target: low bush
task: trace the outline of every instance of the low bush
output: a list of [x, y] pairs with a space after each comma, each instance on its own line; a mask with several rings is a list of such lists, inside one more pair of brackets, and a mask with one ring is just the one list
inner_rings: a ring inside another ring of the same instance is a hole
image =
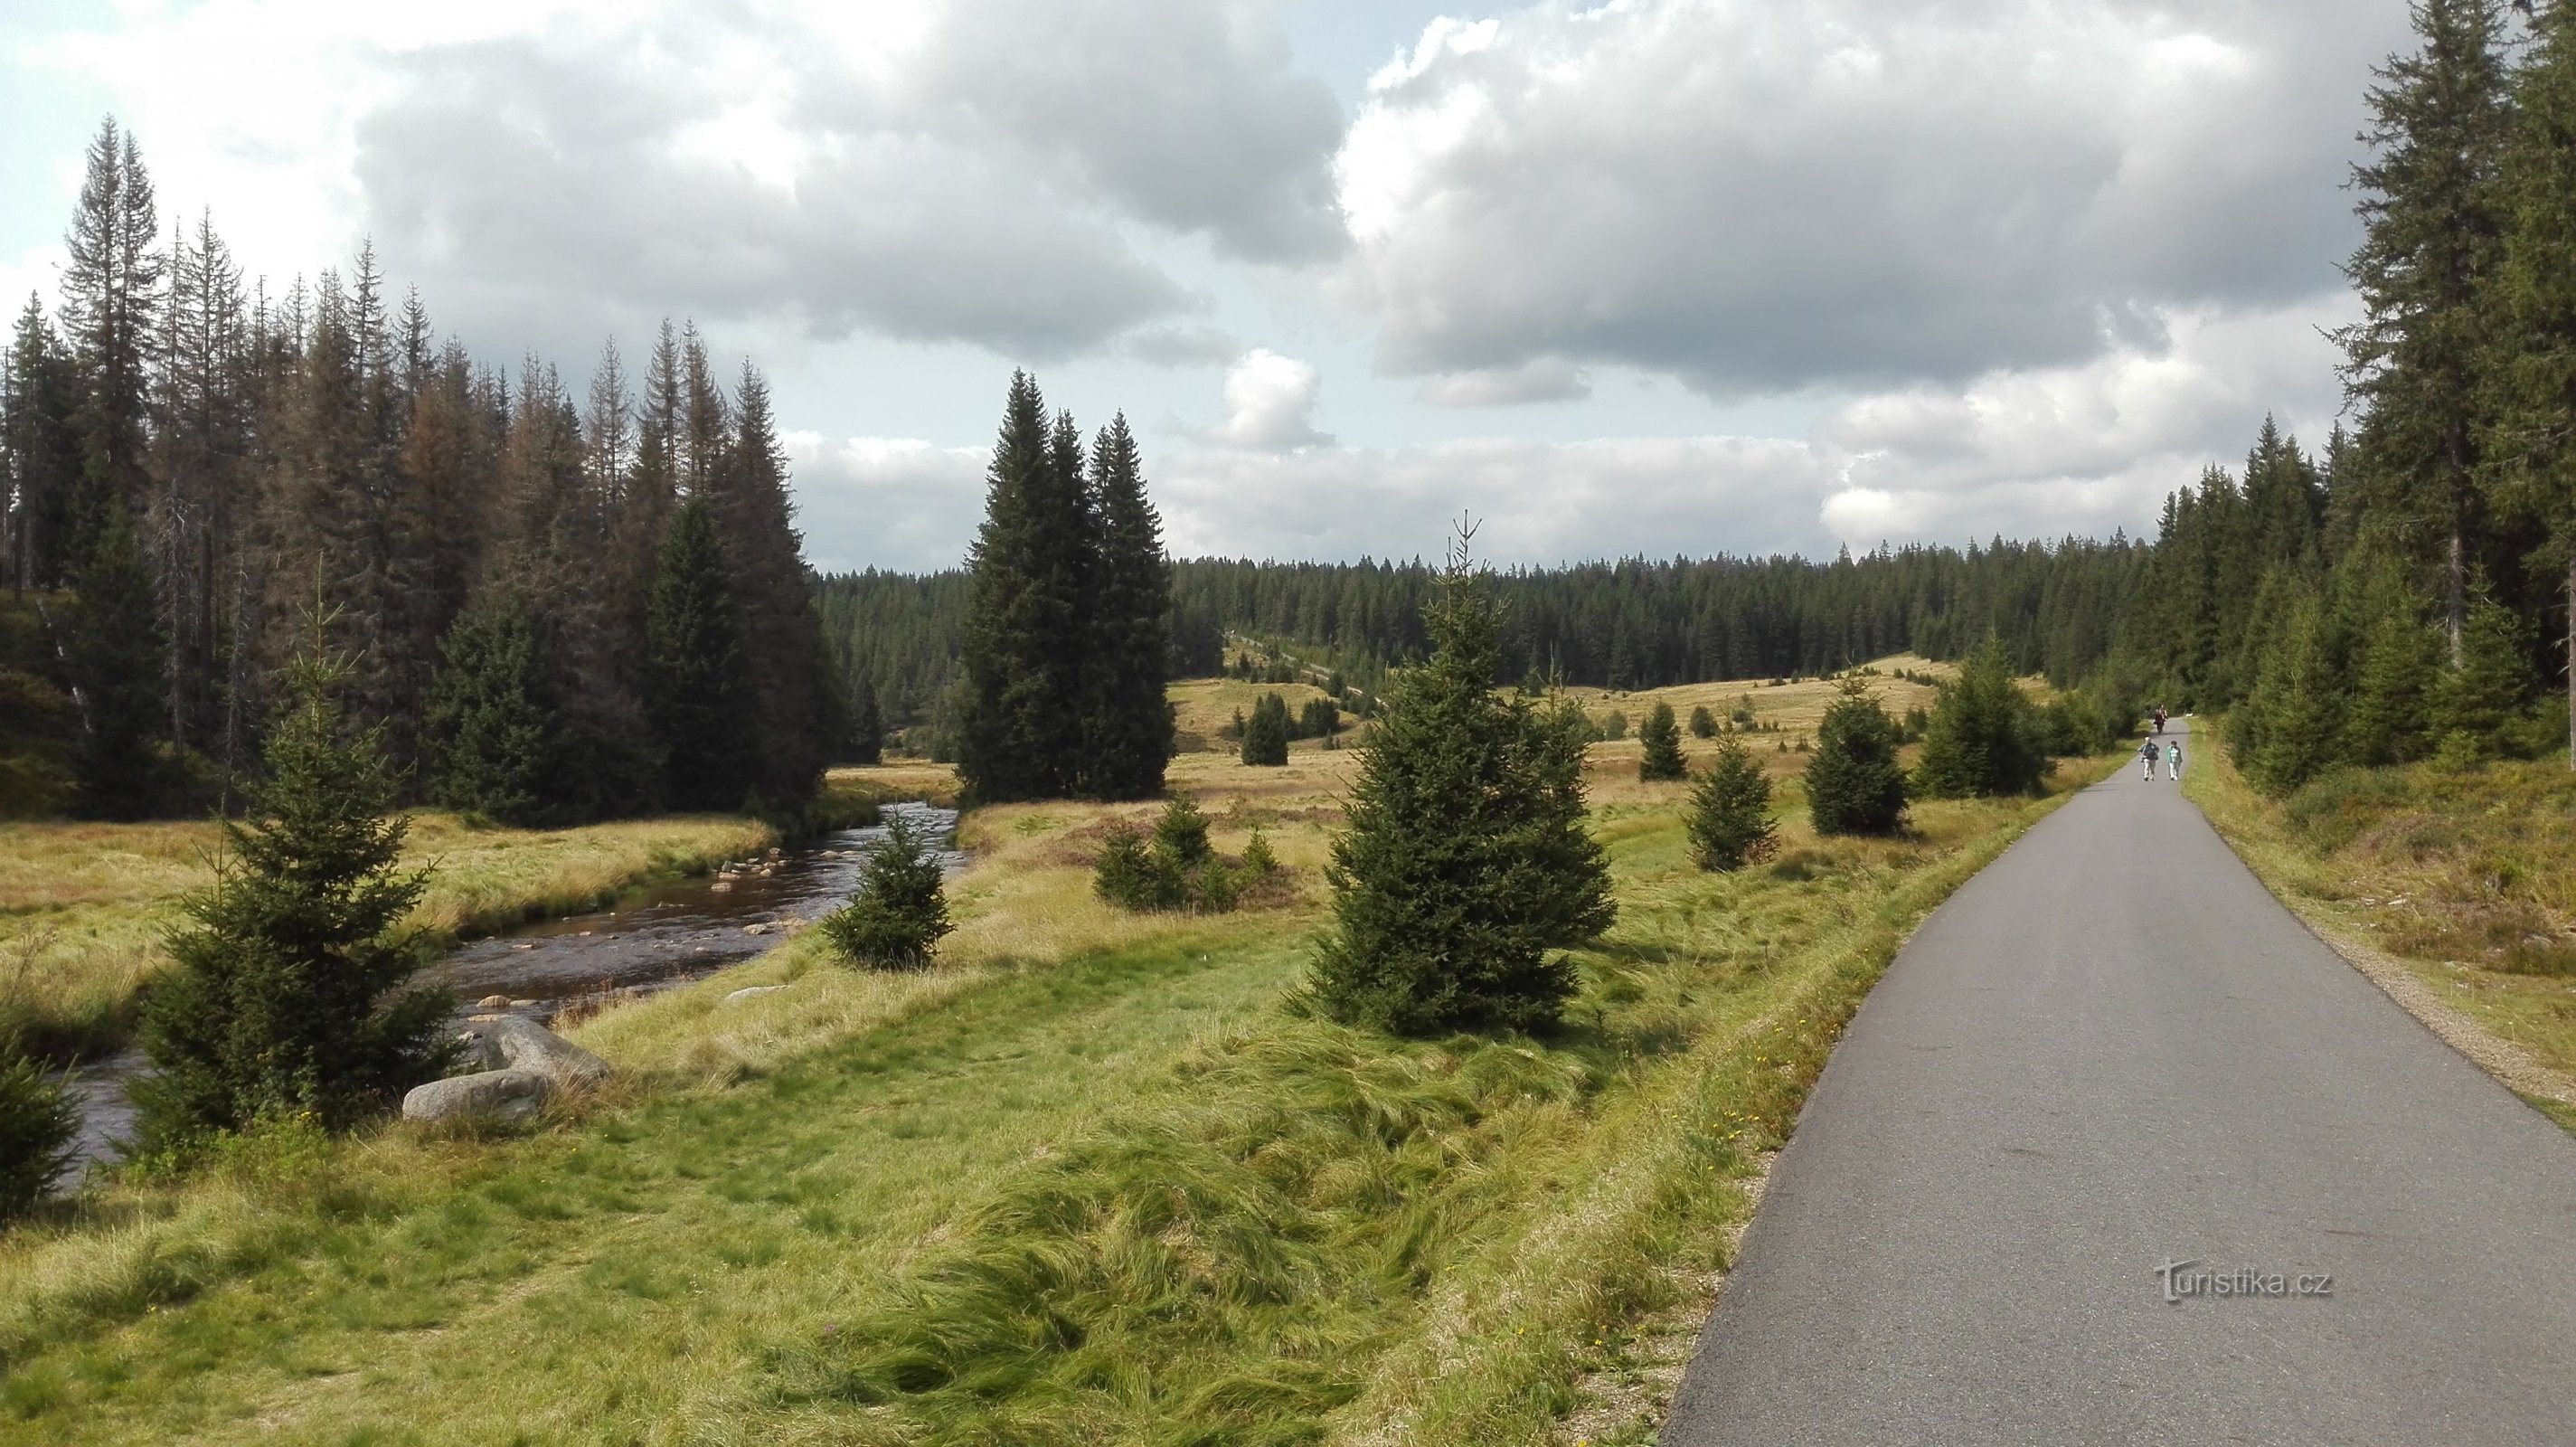
[[0, 1222], [22, 1214], [39, 1202], [70, 1166], [79, 1117], [65, 1090], [12, 1042], [0, 1040]]
[[1771, 786], [1761, 768], [1737, 738], [1731, 736], [1720, 743], [1711, 766], [1695, 788], [1686, 825], [1695, 858], [1703, 869], [1730, 872], [1765, 857], [1773, 847], [1775, 826], [1770, 816]]
[[938, 941], [954, 929], [946, 908], [940, 863], [923, 838], [900, 814], [888, 816], [885, 838], [868, 860], [859, 889], [848, 904], [823, 920], [819, 926], [842, 956], [854, 963], [885, 969], [914, 969], [926, 966]]
[[1237, 908], [1250, 892], [1285, 875], [1266, 839], [1256, 830], [1241, 860], [1230, 860], [1214, 850], [1208, 839], [1208, 822], [1189, 800], [1174, 800], [1157, 820], [1150, 837], [1129, 826], [1113, 826], [1094, 865], [1094, 889], [1101, 898], [1133, 911], [1223, 913]]

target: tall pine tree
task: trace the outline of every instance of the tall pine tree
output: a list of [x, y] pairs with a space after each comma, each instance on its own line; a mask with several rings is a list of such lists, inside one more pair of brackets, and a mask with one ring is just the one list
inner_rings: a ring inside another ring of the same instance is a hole
[[1062, 428], [1051, 429], [1036, 381], [1015, 371], [988, 474], [987, 512], [969, 559], [970, 583], [961, 653], [962, 714], [956, 743], [959, 774], [971, 798], [984, 802], [1073, 796], [1082, 784], [1086, 665], [1091, 651], [1090, 542], [1094, 532], [1079, 471], [1079, 439], [1067, 450]]
[[2489, 452], [2504, 507], [2535, 522], [2544, 543], [2527, 559], [2534, 569], [2560, 573], [2565, 627], [2560, 637], [2569, 711], [2569, 765], [2576, 770], [2576, 263], [2576, 94], [2576, 4], [2552, 0], [2536, 16], [2532, 48], [2515, 76], [2516, 134], [2505, 164], [2506, 224], [2501, 272], [2494, 290], [2501, 323], [2492, 371], [2497, 390]]
[[694, 497], [676, 511], [660, 555], [650, 595], [647, 625], [647, 713], [664, 762], [663, 778], [667, 802], [681, 809], [718, 811], [742, 808], [758, 777], [745, 715], [752, 699], [712, 504]]
[[1313, 985], [1321, 1005], [1336, 1017], [1414, 1036], [1474, 1028], [1543, 1029], [1553, 1024], [1576, 987], [1574, 968], [1555, 952], [1597, 938], [1615, 919], [1605, 854], [1587, 832], [1581, 775], [1586, 730], [1579, 712], [1493, 689], [1503, 631], [1500, 611], [1460, 546], [1439, 579], [1422, 619], [1433, 646], [1428, 660], [1402, 674], [1367, 743], [1345, 830], [1333, 840], [1329, 870], [1336, 923], [1317, 960]]
[[74, 754], [74, 809], [85, 818], [131, 821], [149, 816], [161, 803], [163, 770], [154, 746], [162, 724], [161, 634], [152, 577], [123, 499], [110, 493], [99, 524], [92, 529], [87, 557], [73, 581], [78, 597], [66, 653], [67, 671], [74, 686], [81, 731]]
[[428, 758], [433, 770], [432, 798], [446, 807], [519, 826], [545, 819], [547, 796], [556, 782], [551, 698], [539, 629], [520, 596], [507, 591], [462, 614], [443, 641], [441, 665], [424, 723]]
[[2484, 510], [2476, 479], [2487, 406], [2480, 384], [2495, 331], [2487, 292], [2502, 256], [2502, 162], [2509, 133], [2502, 0], [2414, 0], [2409, 11], [2422, 46], [2414, 54], [2391, 57], [2368, 94], [2375, 122], [2365, 137], [2375, 154], [2353, 170], [2365, 237], [2344, 269], [2364, 306], [2364, 318], [2334, 334], [2345, 350], [2347, 395], [2365, 411], [2360, 434], [2364, 523], [2436, 577], [2454, 665], [2460, 658]]
[[1091, 453], [1090, 487], [1099, 528], [1100, 550], [1092, 608], [1095, 621], [1085, 751], [1088, 791], [1106, 798], [1139, 798], [1159, 794], [1174, 746], [1173, 716], [1166, 696], [1171, 634], [1170, 570], [1162, 549], [1159, 516], [1146, 495], [1139, 452], [1122, 412], [1097, 435]]

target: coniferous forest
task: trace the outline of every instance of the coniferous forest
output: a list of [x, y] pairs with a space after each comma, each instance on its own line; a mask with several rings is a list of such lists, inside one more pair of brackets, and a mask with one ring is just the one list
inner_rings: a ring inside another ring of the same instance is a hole
[[309, 640], [347, 661], [346, 702], [360, 724], [378, 726], [407, 795], [514, 822], [557, 823], [656, 809], [789, 809], [810, 795], [840, 729], [764, 378], [748, 361], [725, 377], [694, 326], [662, 326], [636, 379], [612, 342], [579, 397], [547, 361], [492, 365], [441, 338], [420, 295], [393, 296], [371, 253], [280, 288], [243, 277], [209, 216], [165, 226], [137, 140], [109, 120], [91, 144], [56, 316], [31, 297], [11, 337], [0, 404], [0, 461], [8, 504], [0, 564], [12, 591], [4, 679], [13, 746], [49, 729], [73, 741], [58, 757], [12, 748], [6, 802], [110, 819], [197, 811], [231, 802], [255, 760], [290, 657]]

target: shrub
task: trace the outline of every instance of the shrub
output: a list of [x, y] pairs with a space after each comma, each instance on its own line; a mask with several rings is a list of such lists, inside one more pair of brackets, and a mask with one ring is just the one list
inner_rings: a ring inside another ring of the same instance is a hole
[[1614, 710], [1600, 723], [1599, 736], [1603, 741], [1617, 741], [1626, 736], [1628, 721], [1624, 712]]
[[1247, 883], [1276, 876], [1280, 868], [1267, 842], [1257, 831], [1242, 863], [1229, 861], [1213, 849], [1208, 840], [1208, 822], [1189, 800], [1175, 799], [1156, 822], [1150, 838], [1125, 825], [1113, 827], [1094, 866], [1094, 889], [1104, 899], [1127, 910], [1225, 912], [1238, 906]]
[[1312, 982], [1316, 1004], [1341, 1021], [1415, 1035], [1479, 1028], [1540, 1029], [1552, 1026], [1578, 983], [1571, 964], [1552, 952], [1597, 938], [1616, 918], [1604, 852], [1586, 831], [1581, 775], [1586, 726], [1578, 709], [1492, 688], [1499, 657], [1500, 612], [1460, 551], [1437, 580], [1423, 617], [1433, 649], [1427, 661], [1399, 676], [1384, 715], [1373, 728], [1348, 808], [1348, 826], [1331, 843], [1335, 924], [1317, 959]]
[[1804, 773], [1812, 821], [1817, 834], [1885, 835], [1902, 829], [1905, 813], [1905, 777], [1896, 757], [1896, 727], [1859, 680], [1841, 684], [1841, 697], [1827, 710], [1819, 726], [1815, 752]]
[[1327, 698], [1309, 699], [1302, 707], [1296, 723], [1295, 736], [1328, 739], [1340, 729], [1340, 711], [1334, 700]]
[[1155, 846], [1183, 868], [1191, 868], [1207, 861], [1213, 853], [1208, 837], [1208, 821], [1192, 802], [1186, 799], [1173, 799], [1153, 827]]
[[0, 1222], [20, 1215], [38, 1203], [69, 1167], [79, 1121], [67, 1092], [12, 1041], [0, 1041]]
[[1958, 682], [1942, 689], [1925, 730], [1923, 753], [1914, 779], [1918, 791], [1930, 797], [1951, 798], [2035, 793], [2049, 766], [2027, 698], [2020, 691], [1999, 641], [1991, 637], [1964, 660]]
[[837, 951], [850, 962], [879, 968], [910, 969], [925, 967], [937, 942], [954, 928], [946, 908], [940, 863], [923, 838], [901, 814], [889, 814], [885, 824], [885, 836], [866, 863], [859, 888], [847, 905], [822, 920], [820, 926]]
[[1687, 777], [1687, 765], [1680, 748], [1680, 733], [1673, 710], [1668, 703], [1657, 702], [1640, 732], [1643, 751], [1639, 767], [1639, 778], [1646, 781], [1675, 780]]
[[1704, 870], [1731, 871], [1767, 856], [1774, 844], [1774, 824], [1770, 817], [1771, 785], [1740, 739], [1729, 737], [1720, 743], [1712, 763], [1695, 788], [1686, 825], [1696, 859]]
[[1180, 870], [1163, 854], [1151, 846], [1142, 832], [1124, 824], [1112, 827], [1094, 864], [1094, 889], [1103, 899], [1130, 910], [1159, 911], [1180, 909], [1188, 901]]
[[1285, 703], [1281, 695], [1274, 692], [1262, 695], [1244, 727], [1240, 759], [1246, 766], [1283, 766], [1287, 763], [1290, 725]]
[[1265, 878], [1278, 874], [1282, 868], [1263, 832], [1256, 826], [1247, 844], [1242, 859], [1243, 868], [1252, 875]]
[[2460, 664], [2444, 673], [2436, 691], [2434, 715], [2439, 734], [2436, 757], [2450, 767], [2473, 764], [2495, 757], [2506, 737], [2507, 726], [2520, 711], [2529, 681], [2523, 653], [2520, 623], [2509, 610], [2483, 600], [2470, 610], [2464, 631]]
[[1705, 704], [1694, 707], [1689, 717], [1688, 728], [1693, 737], [1704, 740], [1712, 738], [1717, 734], [1717, 721], [1711, 710]]

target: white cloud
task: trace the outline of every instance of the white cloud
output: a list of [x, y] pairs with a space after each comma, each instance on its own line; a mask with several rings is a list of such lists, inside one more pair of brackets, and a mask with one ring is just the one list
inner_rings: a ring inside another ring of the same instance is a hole
[[1222, 386], [1227, 415], [1225, 422], [1201, 435], [1204, 441], [1236, 448], [1279, 451], [1328, 444], [1334, 439], [1314, 429], [1312, 417], [1320, 395], [1320, 374], [1314, 366], [1260, 347], [1242, 355], [1229, 370]]
[[64, 35], [34, 46], [33, 60], [105, 83], [161, 181], [166, 211], [215, 204], [218, 224], [253, 270], [284, 276], [346, 256], [370, 233], [391, 273], [422, 282], [443, 321], [520, 344], [589, 336], [682, 310], [829, 338], [851, 333], [976, 344], [1028, 359], [1067, 355], [1202, 303], [1147, 255], [1157, 241], [1200, 237], [1220, 255], [1281, 262], [1331, 255], [1341, 245], [1329, 166], [1341, 119], [1327, 87], [1295, 72], [1266, 0], [798, 0], [714, 8], [667, 0], [466, 0], [434, 7], [331, 4], [316, 0], [211, 0], [192, 7], [133, 6], [112, 32]]
[[959, 566], [983, 514], [990, 447], [940, 447], [921, 440], [866, 437], [831, 440], [812, 432], [792, 432], [781, 438], [790, 460], [794, 494], [808, 562], [821, 571], [853, 571], [870, 566], [905, 571], [929, 571]]
[[2369, 61], [2405, 40], [2402, 6], [2301, 0], [2252, 7], [2197, 0], [2123, 7], [2036, 0], [1929, 6], [1892, 0], [1623, 0], [1595, 7], [1542, 3], [1470, 29], [1444, 20], [1376, 78], [1336, 161], [1342, 204], [1357, 247], [1342, 288], [1378, 325], [1378, 364], [1398, 376], [1514, 369], [1545, 358], [1626, 363], [1725, 396], [1975, 378], [1999, 367], [2056, 367], [2152, 343], [2159, 316], [2176, 309], [2278, 305], [2341, 290], [2332, 262], [2349, 245], [2349, 197], [2340, 191]]

